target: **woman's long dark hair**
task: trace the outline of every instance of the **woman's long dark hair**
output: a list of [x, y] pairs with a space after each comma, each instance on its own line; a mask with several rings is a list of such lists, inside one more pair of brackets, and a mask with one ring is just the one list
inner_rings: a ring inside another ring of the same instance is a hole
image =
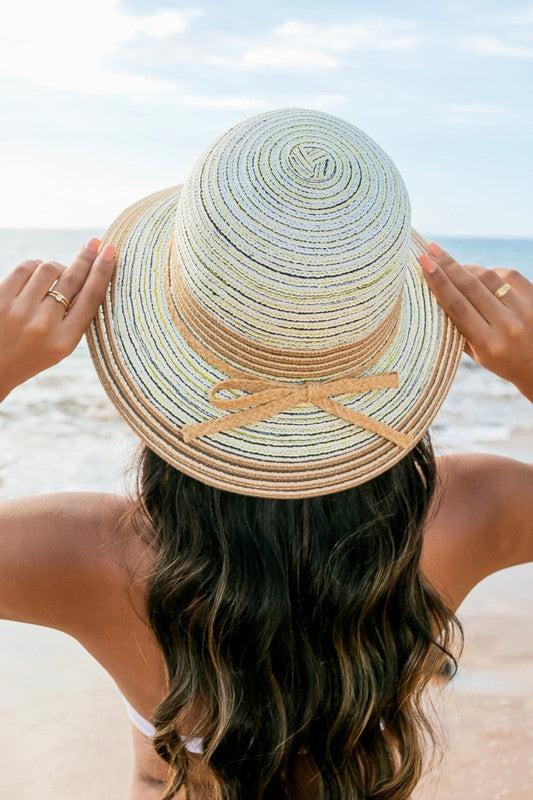
[[426, 738], [434, 742], [433, 728], [423, 708], [423, 692], [446, 656], [456, 662], [450, 650], [455, 632], [462, 636], [460, 624], [419, 570], [423, 528], [436, 486], [436, 464], [428, 435], [396, 465], [374, 479], [348, 490], [302, 499], [268, 499], [227, 492], [198, 481], [173, 468], [148, 448], [141, 454], [138, 494], [130, 519], [153, 549], [154, 559], [147, 592], [147, 616], [163, 653], [168, 673], [168, 694], [155, 711], [155, 748], [171, 765], [173, 774], [160, 799], [174, 798], [179, 788], [187, 786], [189, 759], [181, 734], [205, 739], [201, 766], [210, 783], [208, 796], [214, 800], [274, 800], [316, 797], [325, 800], [407, 800], [422, 773]]

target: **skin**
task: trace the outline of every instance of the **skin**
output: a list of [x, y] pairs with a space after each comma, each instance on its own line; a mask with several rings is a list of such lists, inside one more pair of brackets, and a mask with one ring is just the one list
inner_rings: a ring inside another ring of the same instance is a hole
[[[6, 500], [0, 503], [0, 618], [42, 625], [62, 630], [77, 639], [105, 668], [132, 705], [147, 719], [165, 694], [165, 675], [162, 657], [144, 616], [144, 595], [150, 566], [145, 548], [132, 530], [116, 533], [116, 523], [129, 503], [125, 497], [100, 493], [64, 493]], [[529, 499], [533, 494], [533, 465], [498, 456], [463, 454], [438, 458], [440, 497], [426, 524], [421, 568], [454, 611], [477, 583], [499, 569], [533, 560], [533, 509]], [[69, 268], [55, 262], [24, 261], [0, 285], [0, 400], [27, 379], [61, 360], [74, 350], [101, 303], [115, 264], [109, 252], [97, 254], [98, 240], [92, 240], [93, 251], [84, 246]], [[430, 287], [465, 337], [465, 351], [479, 363], [514, 384], [533, 402], [533, 285], [516, 271], [459, 264], [434, 244], [419, 260]], [[135, 763], [130, 800], [156, 800], [166, 775], [166, 766], [155, 754], [148, 739], [133, 727]], [[45, 293], [56, 278], [55, 290], [76, 300], [68, 312]], [[206, 797], [193, 755], [191, 776], [196, 800]], [[498, 300], [492, 292], [506, 281], [513, 290]]]

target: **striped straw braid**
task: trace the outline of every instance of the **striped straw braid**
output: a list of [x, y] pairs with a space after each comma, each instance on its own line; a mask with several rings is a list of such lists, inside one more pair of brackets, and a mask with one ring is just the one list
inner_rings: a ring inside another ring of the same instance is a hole
[[402, 179], [390, 158], [363, 132], [346, 122], [320, 112], [292, 109], [259, 114], [224, 133], [199, 160], [183, 188], [175, 185], [132, 204], [112, 224], [103, 239], [115, 243], [117, 267], [105, 301], [87, 334], [90, 351], [104, 387], [126, 421], [152, 449], [183, 472], [219, 488], [255, 496], [304, 497], [338, 491], [368, 480], [398, 462], [430, 426], [454, 378], [464, 341], [429, 291], [418, 266], [417, 255], [426, 248], [423, 239], [411, 228], [409, 200]]

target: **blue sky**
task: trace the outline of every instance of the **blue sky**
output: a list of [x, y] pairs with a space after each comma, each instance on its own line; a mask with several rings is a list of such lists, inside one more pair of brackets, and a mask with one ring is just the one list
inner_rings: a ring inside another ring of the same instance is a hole
[[276, 0], [260, 3], [240, 0], [184, 2], [129, 0], [94, 0], [85, 4], [64, 0], [17, 0], [3, 15], [0, 38], [0, 227], [91, 227], [101, 233], [123, 208], [146, 194], [183, 181], [198, 155], [227, 127], [259, 111], [288, 106], [317, 108], [347, 119], [370, 134], [396, 162], [407, 184], [413, 208], [413, 224], [424, 234], [515, 236], [533, 236], [533, 2], [371, 2]]

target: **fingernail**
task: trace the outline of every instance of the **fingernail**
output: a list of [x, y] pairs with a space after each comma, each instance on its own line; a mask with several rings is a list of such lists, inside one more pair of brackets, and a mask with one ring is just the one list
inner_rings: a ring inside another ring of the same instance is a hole
[[109, 244], [104, 247], [104, 248], [101, 254], [101, 255], [103, 259], [108, 261], [112, 261], [113, 258], [115, 253], [115, 247], [113, 244]]
[[89, 240], [89, 241], [85, 246], [87, 249], [93, 253], [97, 253], [100, 245], [100, 239], [94, 237]]
[[438, 266], [432, 258], [428, 254], [424, 253], [418, 257], [418, 259], [424, 271], [430, 274], [436, 272]]
[[442, 256], [446, 253], [445, 252], [438, 244], [434, 242], [430, 242], [429, 244], [428, 242], [428, 248], [430, 252], [433, 256], [438, 257]]

